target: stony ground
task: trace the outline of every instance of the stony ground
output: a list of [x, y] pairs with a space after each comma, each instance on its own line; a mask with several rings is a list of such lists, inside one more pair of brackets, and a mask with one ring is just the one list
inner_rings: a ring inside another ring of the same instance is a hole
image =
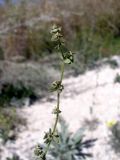
[[[69, 79], [65, 79], [64, 82], [65, 87], [64, 92], [62, 95], [61, 104], [62, 115], [68, 123], [71, 131], [74, 132], [79, 128], [82, 127], [86, 128], [86, 138], [99, 138], [92, 150], [93, 154], [93, 160], [119, 160], [119, 155], [116, 155], [108, 144], [109, 136], [109, 130], [107, 126], [106, 127], [106, 122], [114, 119], [118, 121], [119, 117], [118, 115], [120, 112], [120, 83], [114, 83], [114, 80], [117, 73], [120, 73], [120, 68], [114, 69], [110, 68], [107, 64], [95, 70], [86, 72], [85, 74], [77, 77], [70, 77]], [[38, 102], [30, 107], [26, 106], [20, 111], [24, 114], [27, 119], [28, 123], [27, 128], [20, 132], [18, 138], [15, 143], [8, 142], [6, 146], [3, 147], [5, 157], [10, 153], [16, 153], [21, 156], [21, 159], [26, 160], [32, 160], [32, 152], [34, 147], [38, 142], [42, 142], [42, 139], [45, 131], [52, 125], [54, 121], [54, 117], [51, 113], [56, 103], [54, 95], [49, 99], [52, 101], [47, 101], [44, 98], [42, 102]], [[90, 130], [85, 122], [85, 119], [90, 120], [94, 119], [97, 118], [94, 129]], [[91, 111], [92, 109], [92, 115]]]

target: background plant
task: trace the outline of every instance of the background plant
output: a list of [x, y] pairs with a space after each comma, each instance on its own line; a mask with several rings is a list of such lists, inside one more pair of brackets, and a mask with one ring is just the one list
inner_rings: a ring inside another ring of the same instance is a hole
[[120, 152], [120, 122], [118, 121], [108, 129], [110, 129], [110, 132], [109, 143], [114, 151], [119, 154]]
[[42, 64], [30, 63], [26, 63], [22, 62], [18, 63], [14, 62], [1, 62], [0, 65], [1, 74], [0, 85], [0, 96], [1, 94], [0, 102], [3, 103], [11, 102], [11, 100], [19, 100], [23, 101], [26, 98], [32, 99], [32, 97], [36, 99], [41, 98], [45, 96], [48, 96], [48, 92], [49, 85], [47, 85], [53, 81], [53, 80], [57, 75], [56, 71], [53, 69], [49, 67], [49, 72], [47, 66], [43, 66]]
[[[59, 142], [58, 144], [54, 142], [52, 144], [50, 148], [49, 155], [49, 159], [52, 160], [80, 160], [85, 159], [93, 156], [92, 155], [92, 154], [87, 151], [89, 148], [93, 147], [94, 143], [97, 140], [95, 139], [84, 140], [85, 138], [84, 133], [84, 129], [81, 128], [79, 129], [73, 134], [69, 132], [68, 126], [64, 119], [61, 117], [59, 121], [59, 127], [58, 131], [59, 137]], [[86, 151], [83, 150], [87, 149], [86, 150]]]
[[120, 75], [118, 74], [116, 74], [116, 76], [114, 80], [115, 83], [120, 83]]
[[14, 84], [6, 83], [2, 84], [0, 95], [0, 105], [3, 107], [10, 105], [11, 105], [11, 104], [14, 99], [14, 101], [21, 100], [22, 102], [22, 99], [30, 97], [32, 97], [36, 99], [37, 99], [37, 97], [33, 91], [32, 88], [26, 88], [20, 81], [17, 86], [13, 85]]
[[10, 108], [4, 108], [4, 109], [0, 107], [0, 139], [2, 139], [3, 143], [7, 142], [9, 140], [13, 140], [13, 141], [17, 138], [17, 134], [21, 126], [25, 126], [26, 124], [26, 122], [24, 118], [22, 117], [24, 116], [19, 115], [15, 109], [14, 108], [8, 109]]
[[15, 154], [11, 157], [13, 158], [7, 157], [6, 160], [20, 160], [19, 156]]
[[[17, 50], [17, 54], [26, 56], [27, 59], [32, 58], [44, 56], [48, 56], [50, 54], [54, 54], [53, 50], [53, 46], [49, 42], [49, 35], [45, 30], [50, 26], [51, 22], [57, 23], [64, 28], [64, 36], [69, 42], [68, 46], [72, 48], [73, 50], [77, 50], [79, 54], [83, 54], [82, 58], [84, 59], [85, 54], [89, 55], [90, 51], [92, 56], [86, 60], [94, 62], [98, 57], [99, 53], [99, 49], [101, 50], [103, 57], [107, 57], [115, 54], [119, 54], [120, 45], [120, 22], [119, 17], [120, 1], [118, 0], [105, 1], [99, 0], [96, 2], [95, 0], [87, 1], [89, 0], [82, 1], [84, 0], [78, 1], [70, 0], [58, 2], [57, 0], [53, 0], [50, 2], [49, 0], [43, 1], [37, 2], [39, 1], [34, 1], [34, 3], [28, 2], [25, 0], [23, 0], [17, 4], [11, 2], [7, 3], [3, 6], [0, 7], [0, 17], [2, 24], [5, 28], [9, 28], [9, 32], [7, 32], [5, 36], [1, 36], [2, 41], [1, 46], [4, 51], [4, 54], [6, 54], [6, 50], [10, 55]], [[24, 46], [21, 53], [20, 45]], [[21, 34], [18, 34], [18, 30], [20, 31]], [[89, 46], [86, 48], [85, 43]], [[11, 53], [11, 45], [13, 49]], [[14, 31], [16, 27], [17, 32]], [[4, 44], [9, 41], [6, 45]], [[84, 49], [84, 54], [82, 53]]]
[[116, 60], [112, 59], [114, 60], [110, 59], [109, 59], [105, 62], [108, 64], [109, 64], [112, 69], [115, 69], [119, 67], [119, 66]]

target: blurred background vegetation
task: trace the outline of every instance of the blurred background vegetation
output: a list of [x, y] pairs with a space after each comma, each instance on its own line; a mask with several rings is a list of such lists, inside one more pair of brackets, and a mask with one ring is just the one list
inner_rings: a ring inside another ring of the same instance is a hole
[[[12, 0], [4, 0], [5, 4], [0, 6], [0, 19], [1, 23], [0, 27], [1, 53], [1, 58], [8, 59], [13, 58], [13, 56], [24, 56], [25, 60], [32, 59], [36, 60], [39, 56], [40, 60], [44, 57], [52, 55], [55, 52], [51, 43], [50, 38], [49, 29], [53, 23], [59, 24], [63, 29], [64, 35], [69, 46], [74, 50], [79, 52], [84, 60], [84, 56], [92, 57], [94, 60], [98, 59], [100, 53], [103, 57], [110, 56], [115, 54], [119, 54], [120, 30], [120, 22], [119, 18], [120, 14], [120, 4], [119, 0], [109, 0], [111, 1], [103, 0], [97, 0], [99, 1], [91, 0], [73, 0], [60, 1], [54, 0], [42, 0], [38, 1], [26, 0], [18, 0], [18, 3], [13, 3]], [[91, 52], [95, 54], [91, 56]]]
[[82, 73], [87, 66], [89, 68], [94, 67], [96, 60], [98, 60], [102, 57], [109, 57], [112, 55], [119, 55], [120, 43], [120, 18], [119, 20], [120, 12], [120, 4], [119, 0], [109, 0], [111, 1], [103, 0], [97, 0], [99, 1], [91, 0], [68, 0], [64, 1], [52, 0], [42, 0], [38, 1], [26, 0], [18, 0], [16, 3], [11, 0], [4, 0], [4, 3], [0, 7], [0, 45], [0, 59], [10, 60], [25, 61], [32, 60], [37, 61], [41, 60], [42, 61], [52, 59], [53, 61], [53, 65], [56, 66], [55, 63], [57, 64], [54, 47], [50, 40], [49, 28], [55, 23], [62, 26], [64, 34], [67, 44], [70, 48], [78, 53], [76, 56], [76, 64], [72, 66], [72, 68], [76, 74]]

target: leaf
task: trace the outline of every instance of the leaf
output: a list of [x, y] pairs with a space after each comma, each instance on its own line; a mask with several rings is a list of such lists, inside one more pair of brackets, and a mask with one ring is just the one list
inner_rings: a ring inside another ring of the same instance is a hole
[[51, 33], [54, 34], [58, 32], [61, 32], [61, 27], [58, 27], [58, 26], [54, 24], [51, 30]]
[[72, 139], [74, 142], [74, 143], [78, 143], [83, 139], [84, 135], [84, 129], [80, 128], [80, 130], [79, 128], [73, 136]]
[[53, 140], [57, 143], [59, 143], [60, 139], [59, 140], [59, 135], [55, 135]]
[[60, 114], [61, 112], [58, 108], [57, 106], [53, 111], [52, 113], [55, 114]]
[[57, 91], [59, 89], [60, 85], [60, 81], [54, 81], [51, 86], [50, 89], [51, 92]]
[[68, 59], [64, 59], [64, 62], [67, 64], [71, 64], [71, 60], [67, 58]]

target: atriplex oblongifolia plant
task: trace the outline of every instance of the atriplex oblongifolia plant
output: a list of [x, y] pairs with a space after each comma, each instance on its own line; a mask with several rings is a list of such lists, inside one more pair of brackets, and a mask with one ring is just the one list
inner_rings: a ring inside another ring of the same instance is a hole
[[59, 116], [61, 112], [60, 109], [60, 97], [62, 90], [63, 92], [64, 87], [62, 83], [62, 82], [64, 75], [65, 64], [69, 64], [73, 63], [74, 59], [73, 54], [71, 51], [69, 51], [65, 45], [62, 33], [61, 32], [61, 27], [54, 25], [51, 30], [52, 38], [51, 40], [54, 42], [55, 46], [56, 49], [60, 56], [61, 62], [61, 72], [60, 79], [52, 83], [51, 88], [50, 87], [51, 92], [56, 92], [57, 94], [57, 104], [52, 113], [56, 115], [55, 122], [53, 129], [50, 128], [48, 132], [46, 133], [45, 134], [44, 138], [44, 142], [46, 145], [45, 149], [43, 149], [40, 145], [36, 146], [35, 153], [36, 156], [41, 160], [46, 160], [46, 156], [52, 142], [53, 141], [59, 142], [59, 135], [58, 135], [56, 130], [58, 121], [59, 120]]

